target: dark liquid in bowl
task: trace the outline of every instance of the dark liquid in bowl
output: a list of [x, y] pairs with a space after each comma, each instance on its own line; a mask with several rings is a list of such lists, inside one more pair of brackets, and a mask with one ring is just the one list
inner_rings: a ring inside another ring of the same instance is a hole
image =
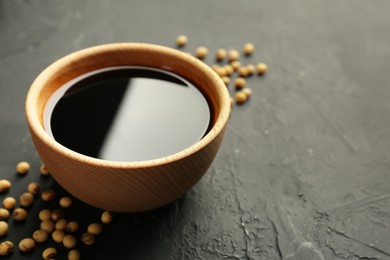
[[177, 75], [160, 70], [141, 67], [116, 67], [93, 72], [82, 76], [62, 86], [50, 99], [45, 109], [44, 121], [46, 130], [52, 135], [57, 142], [72, 150], [85, 155], [106, 160], [131, 162], [136, 161], [152, 160], [174, 154], [189, 147], [201, 139], [208, 131], [210, 127], [211, 114], [207, 100], [197, 88], [189, 82]]

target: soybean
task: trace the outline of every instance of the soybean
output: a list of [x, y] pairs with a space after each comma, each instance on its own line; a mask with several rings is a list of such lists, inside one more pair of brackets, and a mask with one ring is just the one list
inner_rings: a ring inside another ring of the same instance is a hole
[[39, 243], [43, 243], [43, 242], [47, 241], [48, 237], [48, 233], [44, 230], [40, 229], [35, 231], [34, 232], [32, 236], [35, 242]]
[[188, 41], [188, 38], [184, 35], [179, 35], [176, 40], [176, 42], [177, 46], [182, 47], [186, 45]]
[[24, 238], [26, 239], [21, 240], [19, 244], [19, 247], [20, 251], [25, 252], [31, 252], [35, 247], [35, 241], [33, 239], [29, 238]]
[[58, 230], [65, 230], [67, 226], [68, 223], [66, 219], [62, 218], [63, 219], [58, 220], [55, 225], [55, 229]]
[[227, 55], [227, 51], [224, 49], [218, 49], [216, 53], [216, 60], [219, 61], [223, 61], [221, 60], [225, 59], [226, 55]]
[[246, 94], [248, 99], [249, 99], [252, 94], [252, 90], [251, 89], [246, 87], [247, 88], [242, 89], [242, 92]]
[[239, 77], [234, 80], [234, 84], [236, 88], [236, 89], [240, 89], [244, 88], [246, 84], [246, 80], [243, 78]]
[[220, 68], [220, 66], [216, 64], [213, 64], [209, 66], [215, 71], [219, 68]]
[[222, 79], [225, 85], [227, 86], [230, 82], [230, 78], [226, 76], [223, 76]]
[[226, 69], [226, 73], [229, 77], [234, 71], [234, 70], [232, 66], [228, 64], [224, 66], [225, 71]]
[[256, 67], [252, 64], [247, 65], [246, 67], [248, 71], [248, 76], [250, 76], [254, 74], [256, 70]]
[[227, 73], [225, 68], [223, 67], [219, 67], [215, 69], [216, 73], [221, 77], [226, 76]]
[[57, 255], [57, 250], [55, 248], [51, 247], [46, 249], [45, 249], [42, 254], [42, 257], [44, 260], [55, 259]]
[[247, 56], [251, 55], [254, 51], [255, 47], [252, 43], [246, 43], [243, 48], [243, 51], [246, 56]]
[[56, 194], [54, 190], [53, 189], [49, 189], [44, 191], [43, 191], [41, 195], [42, 200], [47, 202], [51, 201], [55, 198], [55, 194]]
[[50, 173], [45, 164], [41, 164], [40, 169], [41, 174], [45, 176], [50, 175]]
[[208, 49], [206, 47], [200, 46], [202, 47], [198, 47], [196, 50], [196, 52], [195, 56], [200, 59], [204, 59], [207, 55], [208, 53]]
[[235, 99], [237, 104], [242, 104], [246, 102], [248, 98], [247, 96], [244, 92], [240, 91], [235, 94]]
[[22, 194], [19, 199], [19, 202], [22, 207], [28, 207], [32, 205], [34, 201], [34, 197], [31, 193], [27, 192], [26, 192]]
[[62, 197], [59, 202], [60, 206], [64, 208], [69, 208], [72, 204], [73, 202], [71, 198], [69, 197]]
[[268, 69], [268, 65], [264, 63], [258, 63], [256, 67], [257, 71], [258, 74], [261, 75], [265, 74], [266, 73]]
[[7, 234], [8, 232], [8, 223], [4, 221], [0, 221], [0, 236], [3, 236]]
[[28, 186], [27, 188], [28, 192], [34, 195], [37, 195], [39, 193], [40, 189], [40, 187], [38, 183], [36, 182], [31, 182]]
[[74, 221], [72, 221], [68, 223], [65, 229], [66, 232], [69, 233], [74, 233], [78, 230], [79, 226], [78, 222]]
[[238, 51], [234, 49], [230, 50], [229, 50], [228, 54], [228, 58], [230, 62], [235, 61], [239, 59], [239, 55], [240, 56]]
[[66, 235], [63, 239], [63, 245], [67, 248], [72, 248], [76, 246], [77, 242], [77, 240], [75, 236], [70, 234]]
[[105, 224], [107, 224], [111, 222], [113, 218], [113, 216], [112, 212], [108, 211], [104, 211], [101, 216], [101, 222]]
[[13, 252], [14, 244], [10, 241], [5, 241], [1, 243], [0, 244], [0, 255], [3, 256], [8, 255]]
[[52, 238], [55, 242], [60, 243], [62, 243], [66, 234], [65, 233], [64, 231], [60, 230], [55, 230], [52, 234]]
[[14, 209], [14, 210], [12, 214], [14, 220], [20, 222], [20, 221], [24, 221], [27, 217], [27, 211], [25, 209], [21, 208], [18, 208]]
[[53, 211], [51, 215], [51, 219], [55, 222], [59, 221], [62, 217], [64, 214], [62, 210], [61, 209], [57, 209]]
[[44, 209], [40, 211], [39, 214], [39, 219], [42, 221], [46, 220], [51, 219], [51, 214], [52, 214], [51, 210], [47, 209]]
[[8, 210], [4, 208], [0, 208], [0, 221], [3, 221], [8, 219], [10, 215], [9, 211]]
[[16, 170], [18, 174], [23, 175], [27, 174], [30, 169], [30, 164], [28, 162], [22, 161], [23, 162], [19, 162], [16, 167]]
[[102, 228], [101, 224], [97, 223], [93, 223], [89, 225], [87, 229], [88, 233], [91, 233], [93, 235], [98, 235], [102, 232]]
[[68, 260], [79, 260], [81, 257], [81, 255], [79, 251], [75, 249], [71, 250], [70, 250], [68, 254]]
[[12, 186], [10, 181], [5, 179], [1, 179], [3, 180], [0, 180], [0, 193], [4, 193], [8, 191], [11, 187]]
[[10, 210], [14, 209], [16, 204], [16, 202], [15, 198], [11, 197], [8, 197], [3, 200], [3, 205], [5, 209]]
[[84, 243], [86, 245], [92, 245], [95, 241], [95, 236], [92, 234], [87, 232], [85, 233], [81, 236], [81, 240], [83, 244]]
[[238, 69], [238, 73], [240, 77], [244, 77], [248, 76], [248, 71], [247, 67], [241, 67]]
[[44, 230], [50, 234], [51, 233], [52, 233], [55, 227], [55, 226], [54, 222], [50, 219], [45, 219], [47, 220], [42, 221], [40, 225], [40, 228]]
[[235, 71], [236, 71], [240, 68], [241, 64], [239, 61], [232, 61], [230, 64]]

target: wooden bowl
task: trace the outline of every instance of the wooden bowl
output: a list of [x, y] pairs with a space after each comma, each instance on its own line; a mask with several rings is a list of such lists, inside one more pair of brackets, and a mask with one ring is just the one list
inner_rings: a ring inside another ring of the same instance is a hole
[[[33, 141], [40, 156], [58, 183], [74, 196], [87, 203], [99, 208], [120, 212], [134, 212], [148, 210], [159, 207], [171, 202], [180, 197], [200, 180], [214, 159], [221, 144], [230, 112], [230, 103], [228, 91], [219, 76], [205, 64], [192, 56], [170, 48], [155, 45], [139, 43], [115, 43], [88, 48], [69, 55], [53, 63], [38, 76], [31, 86], [27, 96], [26, 105], [26, 116]], [[207, 98], [212, 111], [212, 128], [202, 139], [193, 145], [175, 154], [154, 160], [135, 162], [120, 162], [97, 159], [72, 151], [54, 140], [45, 130], [43, 126], [43, 112], [47, 101], [54, 91], [70, 80], [88, 72], [108, 67], [128, 65], [153, 67], [170, 71], [187, 79], [200, 89]]]

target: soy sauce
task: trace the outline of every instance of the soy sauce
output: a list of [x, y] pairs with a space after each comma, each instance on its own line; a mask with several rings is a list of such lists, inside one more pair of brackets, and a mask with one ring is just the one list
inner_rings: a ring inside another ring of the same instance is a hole
[[92, 157], [106, 160], [128, 162], [151, 160], [174, 154], [189, 147], [201, 139], [208, 131], [210, 127], [211, 113], [207, 100], [197, 87], [180, 76], [163, 70], [145, 67], [112, 67], [85, 74], [67, 83], [58, 89], [49, 99], [44, 112], [44, 125], [46, 130], [57, 142], [74, 151]]

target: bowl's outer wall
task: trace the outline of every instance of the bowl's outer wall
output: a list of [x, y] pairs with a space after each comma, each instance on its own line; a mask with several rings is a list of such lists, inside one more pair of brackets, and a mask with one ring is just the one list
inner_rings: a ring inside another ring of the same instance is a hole
[[47, 146], [31, 131], [32, 138], [39, 154], [56, 181], [70, 193], [86, 203], [102, 209], [120, 212], [138, 212], [153, 209], [162, 206], [171, 202], [182, 196], [197, 183], [207, 170], [214, 159], [221, 144], [224, 134], [224, 130], [203, 149], [199, 150], [191, 156], [156, 167], [122, 169], [98, 166], [78, 161], [59, 153]]

